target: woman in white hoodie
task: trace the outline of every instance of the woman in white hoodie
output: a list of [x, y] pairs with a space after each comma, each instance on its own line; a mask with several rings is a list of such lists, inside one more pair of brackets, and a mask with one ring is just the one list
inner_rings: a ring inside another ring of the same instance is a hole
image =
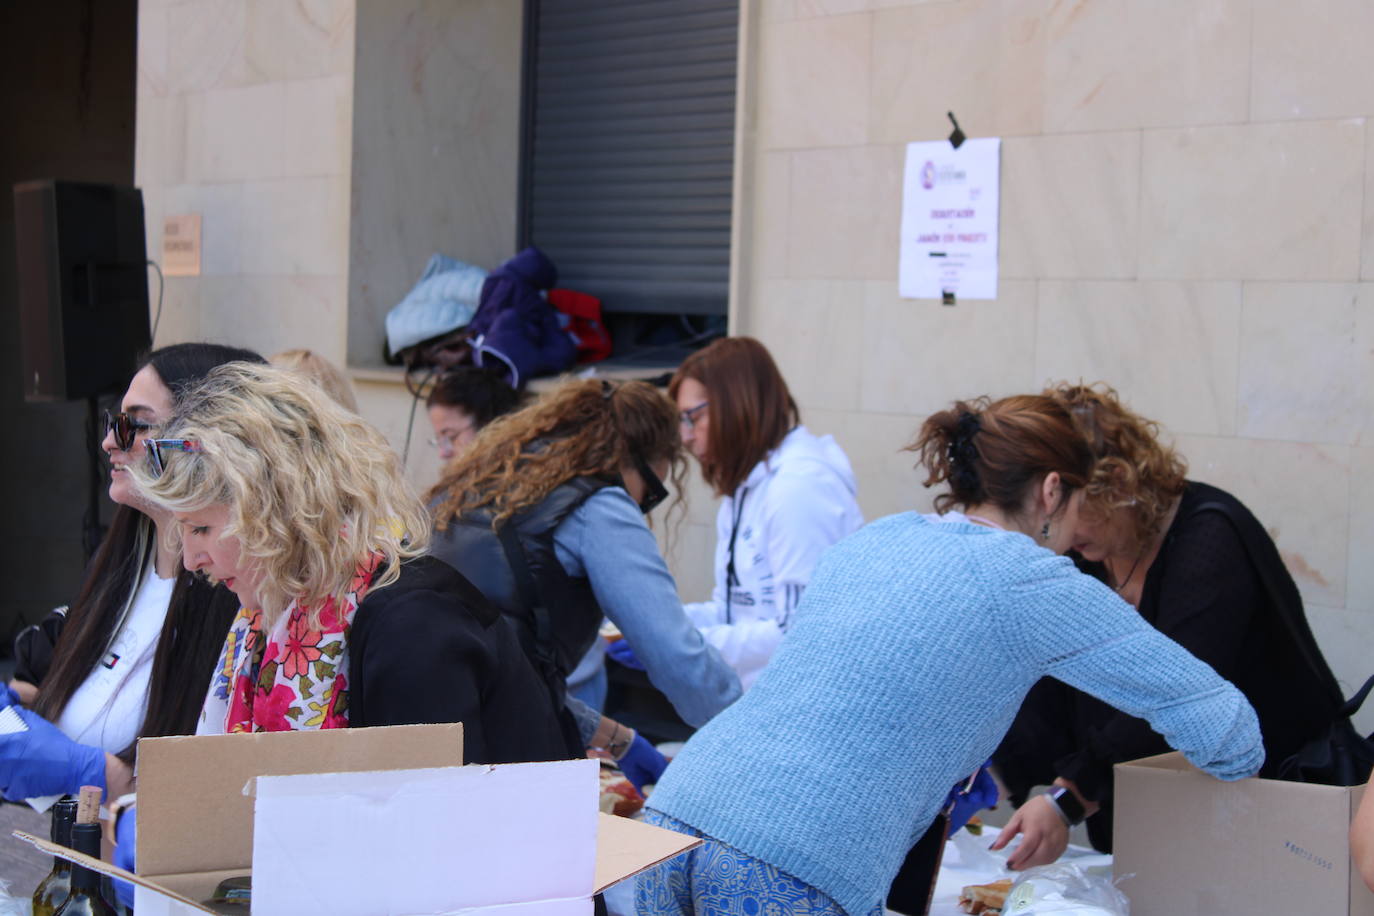
[[854, 476], [847, 457], [831, 436], [817, 437], [800, 424], [798, 409], [774, 361], [762, 343], [750, 337], [721, 338], [683, 361], [668, 388], [680, 411], [682, 440], [700, 463], [705, 480], [723, 500], [718, 512], [712, 599], [684, 606], [690, 618], [737, 672], [746, 690], [765, 666], [784, 635], [821, 553], [863, 524]]

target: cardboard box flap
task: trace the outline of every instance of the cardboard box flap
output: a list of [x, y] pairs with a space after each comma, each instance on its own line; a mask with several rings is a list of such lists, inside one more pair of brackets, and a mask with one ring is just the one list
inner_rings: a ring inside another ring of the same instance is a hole
[[679, 854], [701, 845], [702, 839], [625, 818], [602, 813], [599, 820], [595, 882], [595, 893], [601, 893], [611, 886]]
[[499, 907], [541, 901], [588, 899], [593, 892], [596, 860], [598, 761], [582, 758], [572, 760], [393, 771], [265, 776], [258, 778], [252, 875], [255, 895], [266, 901], [300, 900], [319, 869], [319, 847], [301, 841], [302, 832], [330, 839], [331, 881], [307, 889], [311, 912], [348, 916], [373, 916], [378, 913], [443, 913], [460, 903], [463, 908]]
[[[102, 860], [92, 858], [67, 847], [37, 837], [22, 831], [15, 830], [12, 834], [17, 838], [30, 843], [45, 853], [86, 867], [92, 870], [154, 891], [200, 911], [213, 913], [213, 910], [203, 905], [196, 900], [176, 892], [153, 880], [136, 875]], [[216, 878], [216, 884], [210, 884], [212, 892], [218, 881], [223, 879]]]
[[138, 747], [139, 821], [137, 859], [141, 873], [152, 875], [237, 869], [248, 873], [252, 861], [254, 801], [242, 792], [253, 777], [318, 772], [348, 772], [462, 765], [462, 724], [445, 724], [142, 739]]

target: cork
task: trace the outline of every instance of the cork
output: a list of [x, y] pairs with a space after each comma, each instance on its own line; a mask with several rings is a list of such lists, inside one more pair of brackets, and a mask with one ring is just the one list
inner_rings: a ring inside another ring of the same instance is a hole
[[99, 815], [100, 801], [104, 791], [99, 786], [83, 786], [79, 792], [76, 824], [99, 824]]

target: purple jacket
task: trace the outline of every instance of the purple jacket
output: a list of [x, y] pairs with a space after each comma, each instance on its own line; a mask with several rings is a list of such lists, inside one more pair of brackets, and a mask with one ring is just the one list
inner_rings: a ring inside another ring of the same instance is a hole
[[503, 369], [510, 384], [519, 389], [531, 377], [556, 373], [571, 367], [576, 360], [576, 345], [559, 324], [556, 312], [539, 293], [557, 282], [557, 268], [538, 248], [528, 247], [489, 274], [482, 287], [478, 309], [469, 326], [469, 339], [476, 365]]

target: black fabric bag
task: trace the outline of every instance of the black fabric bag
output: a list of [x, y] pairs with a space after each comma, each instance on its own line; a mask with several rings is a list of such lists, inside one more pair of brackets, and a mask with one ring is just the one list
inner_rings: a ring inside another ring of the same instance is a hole
[[[1260, 544], [1252, 528], [1239, 518], [1232, 506], [1220, 501], [1210, 501], [1198, 506], [1195, 512], [1218, 511], [1230, 519], [1250, 555], [1283, 629], [1327, 696], [1326, 709], [1334, 710], [1325, 724], [1315, 723], [1312, 738], [1282, 762], [1275, 775], [1282, 780], [1337, 786], [1351, 786], [1366, 783], [1374, 766], [1374, 742], [1358, 733], [1350, 720], [1374, 687], [1374, 676], [1351, 698], [1345, 701], [1334, 675], [1326, 663], [1301, 611], [1301, 598], [1292, 582], [1279, 583], [1270, 572], [1270, 562], [1281, 562], [1272, 543]], [[1264, 560], [1265, 554], [1271, 554], [1269, 563]]]
[[1281, 764], [1278, 779], [1334, 786], [1356, 786], [1367, 782], [1374, 767], [1374, 740], [1360, 735], [1349, 719], [1358, 711], [1374, 685], [1372, 676], [1355, 695], [1343, 705], [1323, 735], [1311, 741]]

